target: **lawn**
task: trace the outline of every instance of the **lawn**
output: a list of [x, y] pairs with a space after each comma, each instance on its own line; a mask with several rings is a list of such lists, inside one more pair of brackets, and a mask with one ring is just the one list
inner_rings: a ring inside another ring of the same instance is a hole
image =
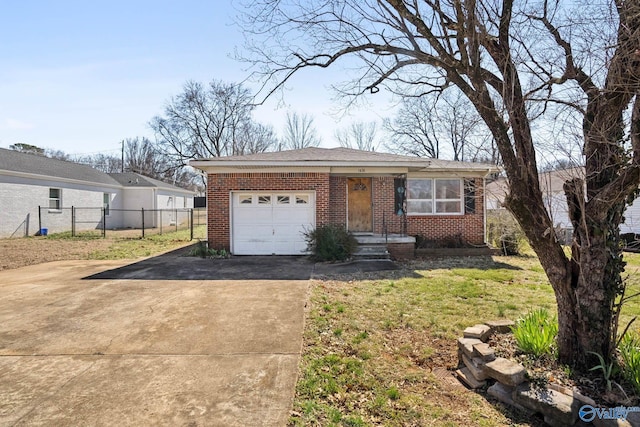
[[[399, 271], [386, 273], [384, 277], [345, 277], [314, 281], [305, 325], [303, 354], [290, 426], [365, 426], [374, 425], [397, 426], [536, 426], [522, 414], [507, 410], [500, 404], [488, 400], [483, 392], [476, 393], [450, 382], [450, 373], [458, 364], [456, 341], [466, 327], [488, 320], [503, 318], [515, 319], [534, 309], [544, 307], [555, 313], [554, 294], [536, 258], [532, 256], [496, 257], [446, 258], [413, 262]], [[640, 291], [640, 255], [627, 254], [628, 295]], [[621, 324], [622, 329], [632, 316], [640, 314], [640, 303], [637, 299], [628, 303], [623, 312]]]

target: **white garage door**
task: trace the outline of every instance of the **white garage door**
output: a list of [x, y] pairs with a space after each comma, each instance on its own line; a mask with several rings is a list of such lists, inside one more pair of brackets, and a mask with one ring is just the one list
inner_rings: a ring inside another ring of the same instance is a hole
[[251, 192], [233, 192], [232, 197], [232, 252], [237, 255], [299, 255], [305, 252], [307, 247], [303, 232], [315, 227], [315, 204], [314, 193], [308, 192]]

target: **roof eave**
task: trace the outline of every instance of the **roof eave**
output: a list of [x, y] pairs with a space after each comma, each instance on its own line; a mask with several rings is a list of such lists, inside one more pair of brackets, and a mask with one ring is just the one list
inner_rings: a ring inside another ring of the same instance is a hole
[[417, 162], [361, 161], [264, 161], [217, 160], [214, 159], [210, 160], [193, 160], [189, 162], [190, 166], [211, 172], [228, 170], [229, 169], [238, 169], [291, 168], [337, 168], [341, 167], [362, 168], [407, 168], [407, 170], [415, 170], [441, 172], [454, 171], [484, 172], [488, 174], [498, 169], [487, 165], [480, 165], [472, 167], [444, 167], [437, 165], [433, 165], [431, 161]]
[[41, 180], [48, 181], [53, 181], [78, 184], [87, 185], [110, 188], [122, 188], [122, 186], [114, 180], [114, 183], [103, 183], [95, 181], [68, 178], [50, 175], [44, 175], [33, 173], [15, 171], [0, 169], [0, 175], [13, 176], [17, 177]]

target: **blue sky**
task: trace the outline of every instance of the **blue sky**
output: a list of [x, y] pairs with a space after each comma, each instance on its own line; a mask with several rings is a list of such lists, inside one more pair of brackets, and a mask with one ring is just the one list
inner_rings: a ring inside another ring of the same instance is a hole
[[[153, 136], [147, 124], [154, 115], [161, 114], [163, 106], [170, 97], [178, 93], [186, 80], [205, 82], [215, 79], [231, 82], [243, 81], [248, 76], [247, 65], [230, 59], [229, 55], [242, 44], [242, 35], [233, 24], [235, 13], [230, 0], [206, 1], [131, 0], [127, 1], [26, 1], [3, 1], [0, 17], [0, 148], [21, 142], [75, 154], [117, 153], [121, 139], [138, 136]], [[349, 117], [329, 114], [334, 109], [328, 85], [339, 81], [340, 70], [305, 71], [292, 81], [284, 95], [285, 108], [280, 107], [275, 99], [257, 108], [255, 118], [260, 122], [273, 125], [279, 133], [282, 129], [287, 109], [313, 115], [325, 147], [336, 146], [332, 136], [336, 127], [345, 126], [352, 120], [374, 120], [391, 114], [385, 102], [367, 110], [353, 111]]]

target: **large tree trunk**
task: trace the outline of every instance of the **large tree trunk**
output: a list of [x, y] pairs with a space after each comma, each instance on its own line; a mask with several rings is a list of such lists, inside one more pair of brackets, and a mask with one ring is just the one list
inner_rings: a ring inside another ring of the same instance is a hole
[[607, 214], [597, 221], [585, 216], [584, 180], [577, 178], [565, 183], [565, 191], [569, 205], [569, 213], [574, 225], [574, 238], [571, 249], [571, 256], [567, 257], [564, 249], [556, 238], [553, 225], [535, 191], [513, 185], [505, 204], [516, 217], [539, 259], [554, 290], [557, 304], [559, 329], [557, 342], [559, 362], [583, 369], [593, 367], [596, 360], [595, 352], [606, 358], [610, 357], [615, 331], [613, 327], [615, 301], [623, 286], [621, 275], [624, 265], [620, 248], [618, 226], [621, 220], [624, 204], [613, 205]]

